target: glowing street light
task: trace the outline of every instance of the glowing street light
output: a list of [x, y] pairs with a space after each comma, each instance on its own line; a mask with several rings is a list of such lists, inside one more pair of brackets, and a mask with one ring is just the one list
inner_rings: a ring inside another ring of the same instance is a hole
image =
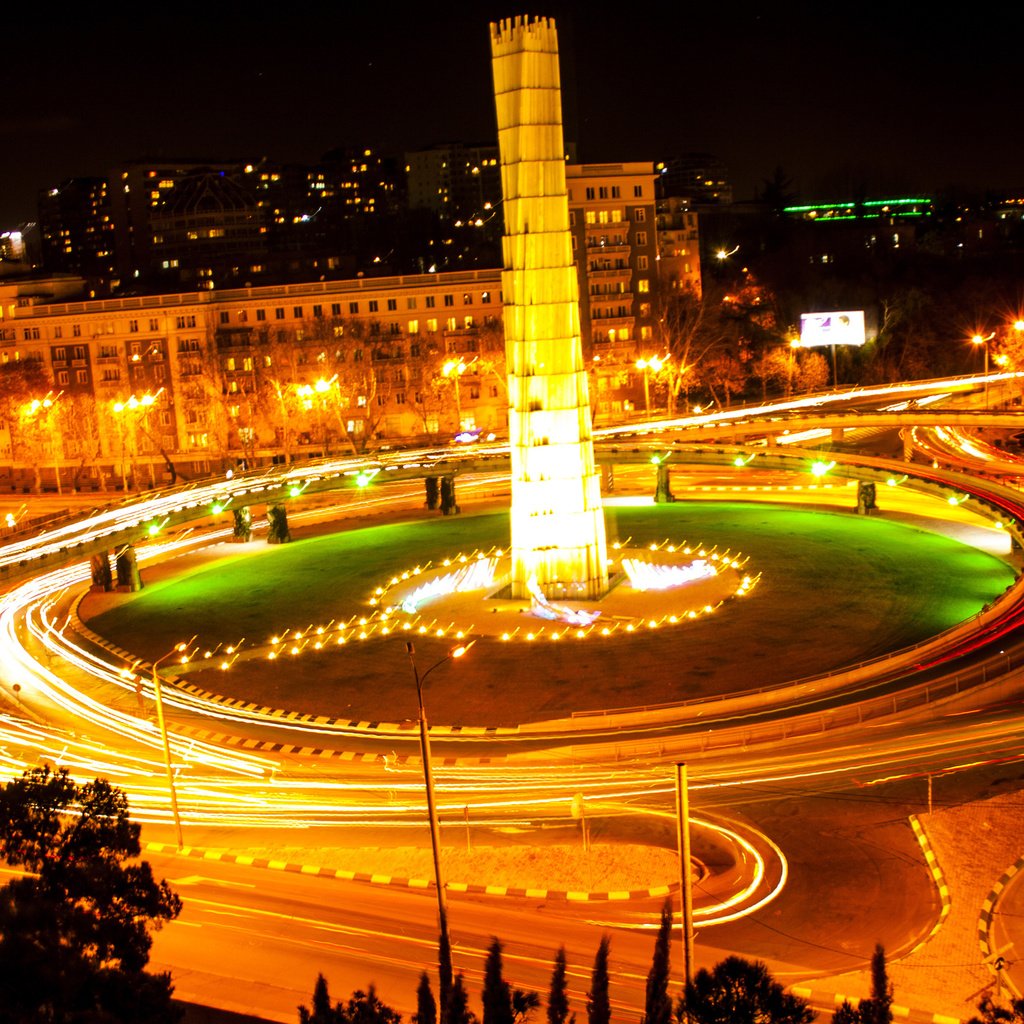
[[801, 347], [801, 340], [799, 335], [793, 335], [789, 341], [789, 360], [788, 365], [787, 398], [791, 397], [793, 391], [793, 387], [795, 368], [795, 354], [797, 349]]
[[649, 371], [653, 370], [656, 374], [660, 371], [668, 360], [668, 356], [661, 358], [657, 357], [641, 358], [636, 361], [636, 368], [643, 371], [644, 394], [645, 406], [645, 417], [649, 419], [650, 415]]
[[179, 643], [170, 651], [158, 658], [152, 665], [152, 678], [159, 729], [161, 734], [172, 811], [177, 837], [178, 851], [182, 850], [184, 845], [171, 760], [169, 741], [163, 707], [161, 684], [158, 669], [159, 665], [169, 658], [178, 655], [181, 663], [187, 663], [189, 659], [187, 651], [192, 641]]
[[455, 395], [458, 429], [461, 430], [463, 426], [461, 412], [460, 385], [460, 377], [470, 368], [462, 359], [446, 361], [440, 370], [443, 376], [454, 381], [454, 391]]
[[[148, 392], [139, 397], [132, 393], [126, 401], [115, 400], [112, 404], [112, 411], [116, 414], [122, 449], [121, 470], [123, 491], [127, 492], [126, 451], [126, 438], [123, 417], [129, 414], [139, 414], [145, 423], [148, 422], [149, 411], [165, 389], [161, 388], [154, 394]], [[133, 477], [135, 473], [135, 458], [137, 446], [137, 431], [138, 416], [133, 415], [128, 419], [131, 441], [130, 453]], [[148, 464], [151, 486], [155, 487], [156, 482], [153, 464], [150, 460]], [[147, 432], [144, 424], [144, 433]]]
[[986, 336], [982, 336], [980, 333], [974, 335], [971, 340], [975, 346], [982, 346], [984, 350], [984, 374], [986, 378], [984, 388], [984, 399], [985, 407], [988, 408], [989, 402], [989, 382], [987, 378], [989, 371], [989, 349], [988, 342], [992, 340], [995, 336], [995, 332], [992, 332]]
[[439, 980], [443, 1009], [447, 993], [451, 992], [452, 980], [451, 944], [448, 923], [446, 894], [440, 862], [440, 833], [435, 801], [428, 726], [423, 697], [423, 686], [428, 676], [437, 668], [451, 660], [462, 657], [475, 641], [455, 647], [448, 654], [433, 665], [421, 676], [416, 665], [414, 644], [409, 640], [406, 647], [415, 680], [418, 704], [420, 749], [424, 775], [437, 896], [440, 942], [443, 952], [440, 958], [440, 968], [442, 975]]
[[303, 400], [303, 405], [306, 411], [312, 411], [315, 405], [317, 414], [318, 430], [324, 449], [325, 456], [330, 454], [323, 418], [324, 404], [324, 398], [336, 385], [338, 378], [336, 374], [331, 379], [319, 378], [314, 383], [297, 386], [296, 392]]
[[[22, 419], [35, 421], [40, 415], [47, 416], [52, 408], [53, 410], [64, 391], [59, 392], [55, 395], [51, 390], [41, 399], [34, 399], [23, 406], [21, 411]], [[52, 445], [53, 465], [58, 496], [62, 493], [62, 489], [60, 473], [60, 458], [59, 445], [60, 429], [54, 429], [52, 424], [46, 424], [43, 429], [50, 436]]]

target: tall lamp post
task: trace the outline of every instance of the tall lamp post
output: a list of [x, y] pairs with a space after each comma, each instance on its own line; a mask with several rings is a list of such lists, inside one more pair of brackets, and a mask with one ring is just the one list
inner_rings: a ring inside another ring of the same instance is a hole
[[652, 370], [656, 373], [660, 371], [667, 359], [662, 359], [658, 357], [650, 357], [636, 360], [636, 368], [643, 371], [644, 396], [645, 406], [645, 418], [650, 418], [649, 372]]
[[442, 368], [442, 376], [454, 380], [454, 389], [457, 417], [457, 432], [462, 430], [460, 387], [460, 378], [468, 369], [467, 365], [462, 359], [447, 361]]
[[166, 772], [170, 796], [171, 806], [177, 837], [177, 844], [180, 852], [184, 845], [171, 760], [169, 740], [163, 708], [161, 684], [158, 669], [160, 664], [176, 654], [182, 655], [181, 662], [189, 660], [186, 653], [190, 643], [180, 643], [159, 658], [152, 664], [152, 682], [154, 690], [158, 724], [162, 739]]
[[793, 392], [796, 350], [801, 347], [801, 340], [799, 336], [795, 335], [790, 338], [789, 345], [788, 379], [787, 384], [787, 398], [791, 397]]
[[51, 441], [56, 487], [58, 495], [62, 494], [62, 489], [60, 473], [60, 457], [59, 448], [61, 431], [55, 428], [49, 418], [55, 410], [56, 404], [63, 392], [58, 393], [55, 397], [51, 390], [41, 399], [34, 399], [24, 406], [22, 412], [26, 419], [33, 421], [38, 425], [39, 419], [45, 416], [44, 432], [50, 437]]
[[415, 645], [410, 641], [405, 644], [416, 683], [418, 705], [420, 749], [424, 775], [438, 906], [438, 913], [441, 948], [439, 977], [440, 1001], [440, 1021], [446, 1021], [447, 1011], [446, 998], [453, 985], [452, 970], [451, 944], [448, 926], [446, 892], [441, 869], [439, 825], [435, 800], [428, 726], [423, 697], [423, 686], [428, 676], [437, 668], [451, 660], [462, 657], [469, 649], [474, 641], [454, 648], [445, 656], [420, 675], [415, 659]]
[[984, 370], [985, 380], [984, 395], [985, 407], [988, 408], [989, 402], [989, 382], [987, 378], [989, 371], [989, 349], [988, 342], [994, 338], [995, 331], [986, 336], [979, 334], [975, 334], [972, 338], [972, 343], [976, 346], [982, 346], [984, 350]]

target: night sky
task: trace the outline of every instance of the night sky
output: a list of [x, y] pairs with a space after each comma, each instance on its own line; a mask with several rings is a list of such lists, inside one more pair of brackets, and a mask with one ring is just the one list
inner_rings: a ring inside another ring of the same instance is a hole
[[1024, 131], [1020, 123], [1024, 58], [1019, 51], [1024, 12], [997, 16], [991, 4], [962, 5], [955, 18], [943, 19], [936, 4], [763, 4], [710, 2], [516, 5], [466, 2], [416, 8], [370, 0], [282, 4], [268, 14], [262, 6], [211, 1], [203, 5], [80, 5], [77, 14], [61, 15], [55, 6], [8, 12], [0, 106], [0, 229], [34, 217], [36, 191], [72, 176], [105, 174], [120, 161], [151, 156], [312, 162], [330, 148], [345, 145], [396, 153], [445, 141], [496, 142], [489, 62], [488, 21], [517, 13], [552, 14], [559, 25], [566, 132], [584, 162], [654, 160], [692, 151], [712, 152], [726, 164], [738, 199], [749, 198], [779, 165], [803, 199], [848, 197], [858, 187], [874, 194], [933, 192], [948, 186], [1024, 190]]

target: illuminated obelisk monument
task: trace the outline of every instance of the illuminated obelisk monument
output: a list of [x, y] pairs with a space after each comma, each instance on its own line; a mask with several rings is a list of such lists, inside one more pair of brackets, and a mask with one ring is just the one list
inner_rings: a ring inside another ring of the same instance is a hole
[[503, 298], [510, 413], [511, 484], [511, 597], [528, 599], [537, 587], [547, 598], [600, 598], [608, 589], [605, 528], [593, 451], [588, 384], [581, 346], [578, 283], [572, 255], [565, 173], [557, 37], [553, 19], [517, 18], [490, 25], [505, 217]]

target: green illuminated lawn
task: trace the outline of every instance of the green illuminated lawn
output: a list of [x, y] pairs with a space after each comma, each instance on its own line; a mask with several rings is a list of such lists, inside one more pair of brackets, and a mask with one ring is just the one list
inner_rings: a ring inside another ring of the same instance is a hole
[[[974, 614], [1011, 584], [1014, 574], [1002, 561], [946, 537], [875, 518], [759, 504], [680, 504], [644, 509], [609, 509], [607, 516], [609, 540], [689, 540], [742, 552], [763, 579], [750, 598], [731, 602], [708, 620], [627, 640], [594, 640], [526, 648], [483, 639], [467, 659], [432, 676], [430, 702], [433, 719], [492, 725], [563, 714], [570, 710], [650, 704], [801, 678], [884, 654], [927, 638]], [[275, 549], [258, 540], [240, 549], [239, 556], [174, 579], [158, 582], [91, 620], [91, 626], [131, 651], [153, 658], [196, 632], [208, 646], [244, 638], [257, 643], [282, 630], [343, 619], [367, 610], [366, 600], [378, 582], [417, 562], [507, 542], [507, 514], [418, 521], [311, 537]], [[249, 662], [199, 680], [203, 686], [266, 704], [358, 719], [400, 720], [415, 715], [415, 696], [403, 641], [397, 638], [273, 663]], [[420, 667], [432, 665], [447, 649], [437, 641], [417, 643]]]

